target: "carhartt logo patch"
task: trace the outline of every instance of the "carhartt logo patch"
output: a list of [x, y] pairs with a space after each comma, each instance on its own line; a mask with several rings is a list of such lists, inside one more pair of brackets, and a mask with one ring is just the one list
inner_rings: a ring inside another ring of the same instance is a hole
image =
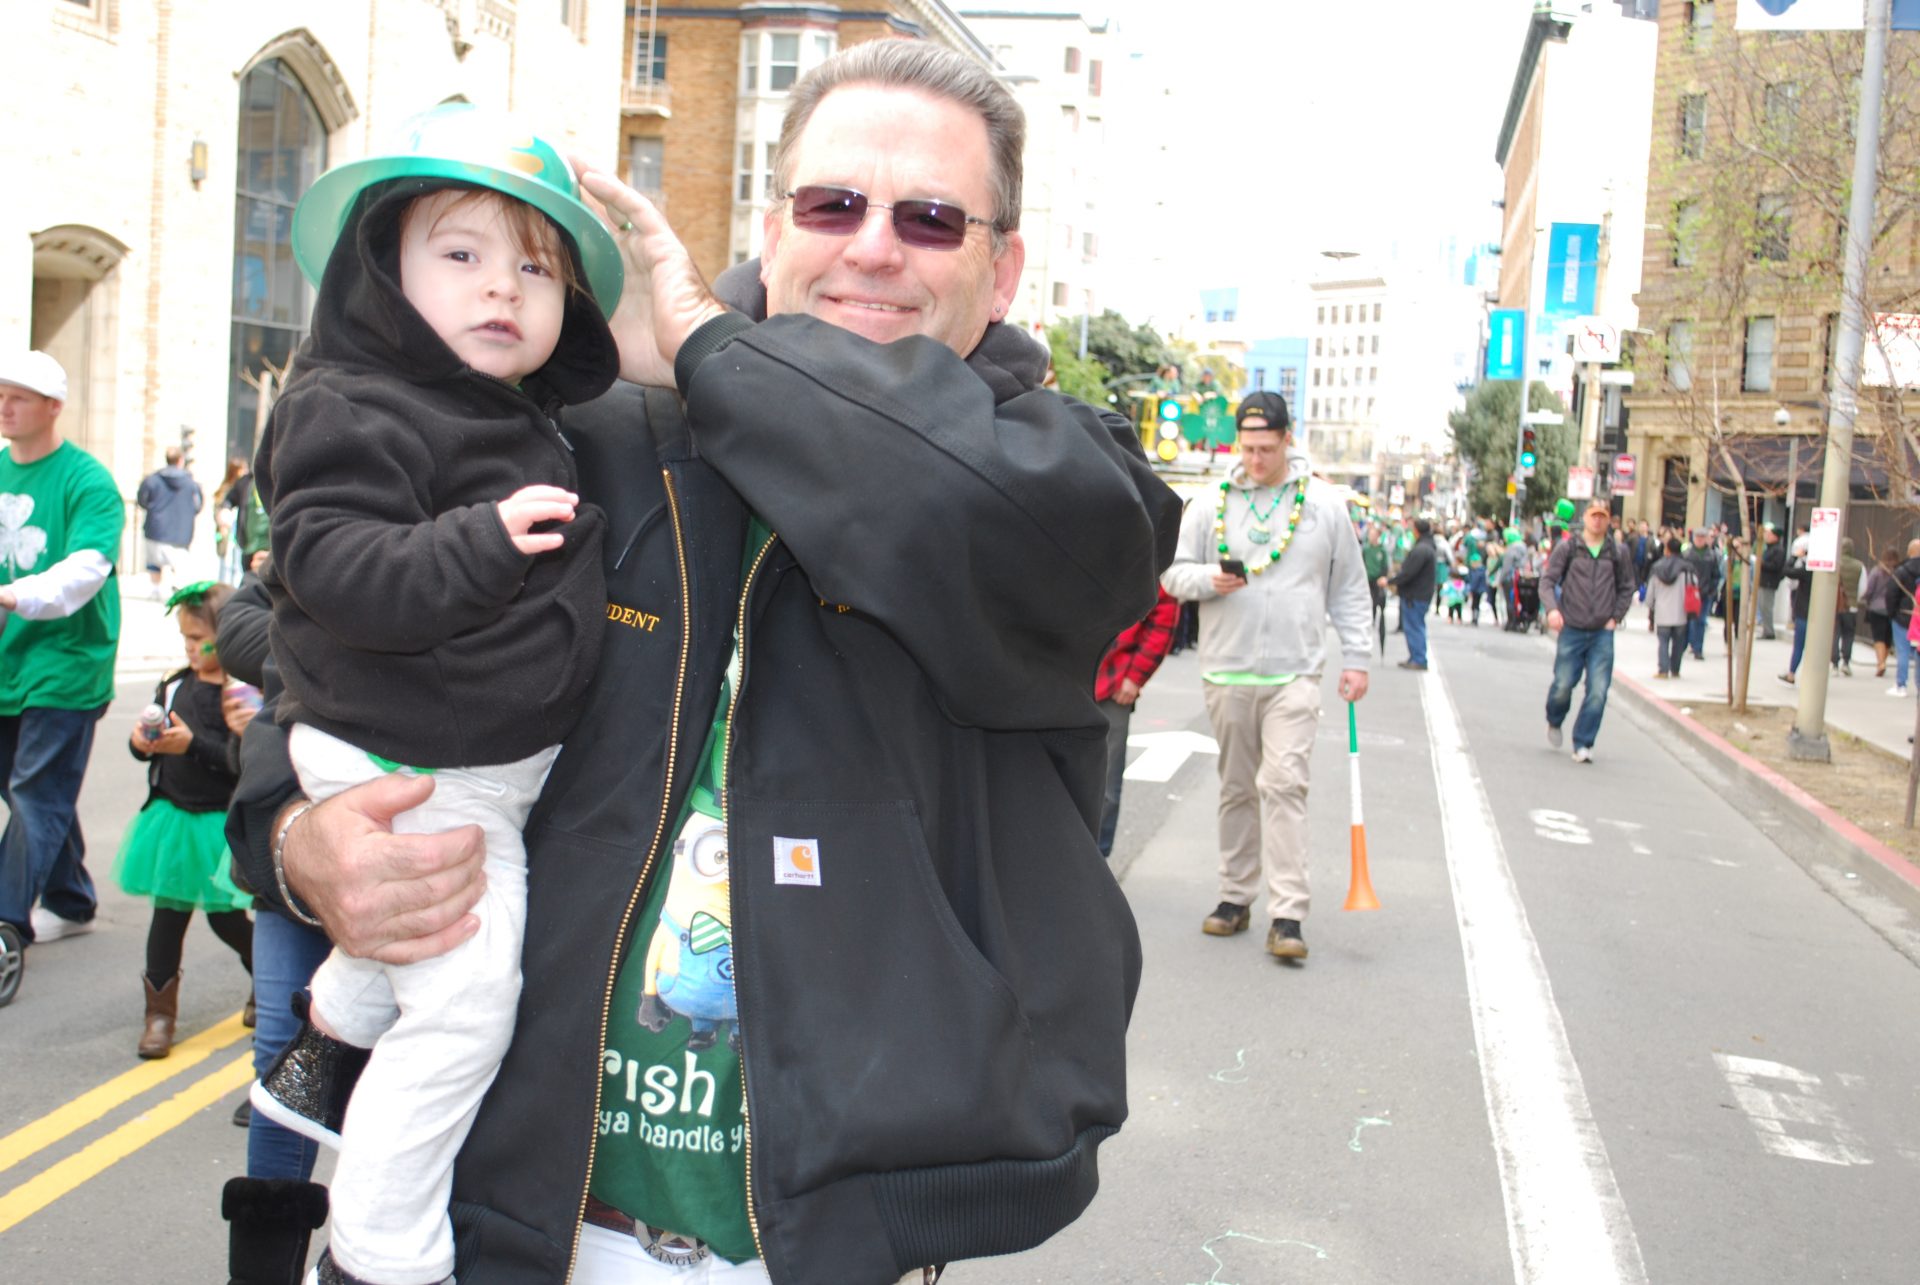
[[775, 883], [785, 885], [822, 886], [822, 877], [819, 841], [811, 838], [787, 838], [775, 836], [773, 840]]

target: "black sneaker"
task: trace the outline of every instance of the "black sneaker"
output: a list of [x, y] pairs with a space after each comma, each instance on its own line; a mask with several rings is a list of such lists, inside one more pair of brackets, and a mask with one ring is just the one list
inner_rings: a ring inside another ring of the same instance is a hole
[[1273, 920], [1267, 940], [1266, 949], [1273, 956], [1284, 959], [1305, 959], [1308, 955], [1308, 948], [1303, 941], [1299, 920], [1280, 918]]
[[340, 1131], [351, 1094], [370, 1056], [370, 1050], [346, 1044], [322, 1033], [312, 1024], [308, 1013], [309, 997], [303, 992], [294, 994], [292, 1006], [303, 1025], [266, 1074], [250, 1090], [251, 1105], [266, 1118], [295, 1133], [338, 1150], [341, 1146]]
[[1231, 936], [1247, 929], [1250, 923], [1250, 908], [1223, 901], [1203, 922], [1202, 931], [1208, 935]]

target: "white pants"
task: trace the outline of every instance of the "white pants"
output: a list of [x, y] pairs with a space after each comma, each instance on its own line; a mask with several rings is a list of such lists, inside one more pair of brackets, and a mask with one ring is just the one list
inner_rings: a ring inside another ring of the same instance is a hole
[[[456, 768], [433, 771], [434, 793], [425, 804], [394, 819], [396, 833], [430, 833], [475, 823], [483, 829], [486, 847], [487, 889], [475, 909], [482, 925], [474, 936], [445, 955], [407, 965], [386, 965], [333, 952], [312, 978], [313, 1011], [345, 1042], [374, 1049], [347, 1111], [331, 1193], [332, 1257], [350, 1274], [385, 1285], [437, 1285], [452, 1275], [455, 1260], [448, 1208], [454, 1160], [510, 1042], [520, 990], [520, 960], [526, 908], [526, 855], [520, 833], [559, 747], [549, 747], [520, 762], [480, 769]], [[384, 774], [365, 752], [316, 728], [296, 724], [289, 739], [289, 753], [307, 797], [319, 800]]]
[[[770, 1278], [761, 1260], [735, 1264], [711, 1255], [691, 1268], [675, 1268], [649, 1257], [633, 1237], [591, 1224], [582, 1224], [579, 1250], [572, 1279], [573, 1285], [766, 1285]], [[917, 1285], [925, 1279], [918, 1269], [902, 1277], [899, 1285]]]

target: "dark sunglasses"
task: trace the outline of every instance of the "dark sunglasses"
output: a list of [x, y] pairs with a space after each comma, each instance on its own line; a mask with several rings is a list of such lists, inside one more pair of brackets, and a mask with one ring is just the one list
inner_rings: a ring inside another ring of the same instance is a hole
[[927, 199], [904, 199], [889, 205], [873, 202], [863, 193], [840, 186], [806, 185], [786, 194], [795, 227], [834, 236], [850, 236], [859, 231], [870, 208], [889, 210], [896, 235], [905, 245], [934, 250], [955, 250], [963, 244], [969, 224], [990, 225], [991, 220], [970, 216], [958, 205]]

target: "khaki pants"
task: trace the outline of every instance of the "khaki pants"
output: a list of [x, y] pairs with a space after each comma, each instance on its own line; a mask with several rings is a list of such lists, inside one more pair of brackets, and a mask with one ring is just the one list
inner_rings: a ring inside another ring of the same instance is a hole
[[1264, 871], [1270, 919], [1305, 920], [1310, 904], [1308, 877], [1309, 841], [1307, 806], [1311, 756], [1321, 710], [1319, 677], [1303, 675], [1282, 686], [1228, 686], [1203, 683], [1204, 696], [1219, 747], [1220, 900], [1251, 907]]

